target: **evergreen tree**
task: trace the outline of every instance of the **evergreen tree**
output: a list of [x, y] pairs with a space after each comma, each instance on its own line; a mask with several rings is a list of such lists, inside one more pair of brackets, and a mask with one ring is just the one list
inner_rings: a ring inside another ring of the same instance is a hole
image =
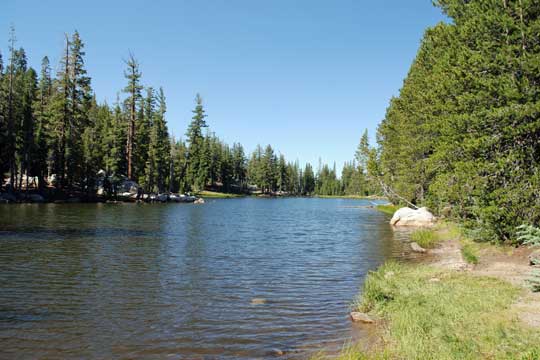
[[[149, 171], [149, 166], [155, 166], [155, 164], [149, 164], [150, 158], [150, 145], [154, 120], [156, 113], [156, 98], [154, 90], [151, 86], [146, 89], [146, 95], [143, 100], [143, 104], [140, 108], [137, 119], [136, 127], [134, 155], [135, 171], [134, 169], [135, 177], [140, 185], [144, 187], [147, 191], [154, 191], [155, 179], [150, 173], [153, 173], [155, 169]], [[154, 149], [152, 153], [154, 154], [156, 149]]]
[[166, 183], [170, 170], [170, 162], [169, 158], [170, 152], [170, 144], [165, 117], [166, 108], [164, 92], [161, 87], [158, 96], [159, 107], [153, 118], [151, 130], [150, 141], [148, 148], [148, 158], [146, 170], [147, 185], [150, 191], [164, 192], [166, 188]]
[[208, 179], [208, 152], [205, 148], [205, 143], [202, 131], [207, 125], [205, 120], [206, 116], [201, 96], [198, 93], [195, 100], [196, 106], [193, 111], [194, 115], [188, 129], [186, 134], [189, 146], [188, 147], [188, 164], [187, 173], [188, 183], [192, 186], [194, 190], [202, 190], [206, 184]]
[[46, 55], [42, 60], [39, 80], [37, 97], [34, 103], [35, 125], [35, 153], [33, 161], [40, 190], [44, 188], [46, 175], [50, 175], [51, 170], [49, 166], [52, 166], [49, 160], [49, 155], [48, 146], [50, 142], [49, 137], [51, 132], [50, 119], [50, 115], [48, 109], [52, 93], [52, 85], [51, 70], [49, 60]]
[[125, 100], [125, 104], [128, 110], [129, 119], [128, 124], [126, 148], [127, 166], [127, 178], [132, 179], [133, 177], [134, 143], [136, 128], [137, 105], [140, 102], [142, 86], [140, 84], [141, 73], [139, 69], [139, 65], [133, 54], [129, 54], [129, 58], [126, 62], [127, 70], [124, 75], [128, 82], [127, 86], [123, 90], [128, 94], [128, 98]]

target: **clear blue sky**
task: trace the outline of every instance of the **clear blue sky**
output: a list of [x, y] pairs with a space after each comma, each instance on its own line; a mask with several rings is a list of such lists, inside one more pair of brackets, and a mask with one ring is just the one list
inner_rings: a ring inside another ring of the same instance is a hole
[[167, 99], [169, 128], [177, 136], [183, 136], [191, 116], [195, 94], [200, 92], [206, 103], [209, 125], [214, 132], [228, 143], [241, 142], [250, 153], [257, 144], [271, 144], [289, 159], [317, 164], [320, 156], [323, 162], [342, 164], [351, 159], [364, 129], [368, 128], [372, 139], [391, 97], [397, 93], [415, 55], [425, 28], [445, 19], [429, 0], [387, 0], [371, 1], [349, 0], [246, 0], [106, 1], [26, 0], [5, 2], [0, 13], [0, 49], [6, 55], [9, 26], [14, 23], [19, 46], [25, 47], [31, 65], [38, 68], [42, 57], [47, 54], [56, 69], [63, 45], [63, 34], [77, 29], [86, 45], [86, 65], [99, 100], [114, 102], [117, 92], [124, 87], [124, 60], [131, 50], [140, 61], [144, 85], [163, 86]]

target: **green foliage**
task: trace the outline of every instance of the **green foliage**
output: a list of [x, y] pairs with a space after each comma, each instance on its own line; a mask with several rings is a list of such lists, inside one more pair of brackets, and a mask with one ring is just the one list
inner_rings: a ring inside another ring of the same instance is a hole
[[540, 292], [540, 270], [533, 270], [530, 275], [530, 276], [527, 280], [532, 291], [535, 292]]
[[[389, 358], [412, 359], [462, 359], [495, 358], [499, 359], [518, 358], [524, 354], [531, 354], [540, 352], [540, 332], [524, 328], [509, 308], [521, 291], [511, 285], [493, 278], [474, 276], [465, 273], [453, 272], [442, 273], [437, 269], [427, 266], [388, 263], [368, 275], [358, 307], [362, 311], [370, 311], [384, 319], [388, 330], [385, 334], [384, 341]], [[430, 281], [435, 277], [440, 281]]]
[[399, 208], [399, 206], [394, 205], [390, 204], [386, 204], [384, 205], [378, 205], [377, 204], [376, 209], [384, 213], [389, 215], [393, 215]]
[[471, 244], [467, 243], [461, 246], [461, 253], [466, 262], [470, 264], [477, 264], [479, 260], [478, 259], [477, 251], [475, 247]]
[[523, 224], [518, 227], [516, 233], [518, 242], [524, 245], [532, 247], [540, 246], [540, 228], [535, 227], [531, 225], [527, 225]]
[[449, 211], [449, 215], [468, 224], [482, 240], [511, 242], [515, 237], [515, 227], [523, 223], [536, 224], [540, 222], [540, 152], [540, 89], [538, 59], [540, 48], [536, 39], [540, 22], [538, 7], [530, 0], [491, 1], [487, 0], [462, 1], [458, 0], [441, 0], [436, 2], [451, 19], [450, 23], [441, 23], [427, 30], [419, 50], [398, 97], [392, 99], [378, 131], [380, 150], [378, 161], [382, 181], [411, 203], [427, 205], [436, 212]]
[[438, 233], [436, 231], [429, 229], [417, 229], [411, 233], [411, 241], [415, 242], [419, 245], [424, 248], [433, 248], [440, 240]]

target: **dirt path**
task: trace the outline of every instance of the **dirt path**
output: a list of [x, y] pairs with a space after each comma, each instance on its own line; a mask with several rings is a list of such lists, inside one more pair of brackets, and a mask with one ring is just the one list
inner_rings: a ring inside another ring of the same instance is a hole
[[520, 248], [487, 247], [483, 248], [479, 251], [479, 262], [475, 265], [468, 264], [463, 258], [461, 254], [461, 244], [456, 238], [445, 242], [435, 249], [428, 251], [432, 257], [430, 263], [435, 266], [450, 270], [467, 271], [474, 275], [481, 276], [486, 276], [498, 278], [523, 288], [522, 294], [513, 306], [517, 316], [526, 324], [531, 327], [540, 328], [540, 293], [535, 293], [531, 292], [527, 285], [526, 280], [529, 277], [533, 267], [529, 266], [529, 262], [528, 257], [532, 250], [524, 247]]

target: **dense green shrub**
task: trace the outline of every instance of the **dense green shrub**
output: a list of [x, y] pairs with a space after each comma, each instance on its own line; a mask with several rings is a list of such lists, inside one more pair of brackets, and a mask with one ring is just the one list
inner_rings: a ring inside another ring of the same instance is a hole
[[534, 246], [540, 246], [540, 229], [530, 225], [522, 225], [517, 227], [516, 236], [517, 234], [517, 239], [521, 244], [533, 247]]
[[540, 292], [540, 270], [533, 270], [530, 275], [530, 276], [527, 280], [533, 292]]
[[428, 29], [398, 97], [392, 99], [378, 131], [379, 151], [379, 177], [383, 183], [411, 202], [428, 206], [435, 212], [465, 222], [469, 228], [476, 230], [476, 239], [511, 242], [516, 239], [516, 227], [523, 223], [540, 224], [540, 77], [538, 31], [540, 27], [540, 6], [533, 0], [510, 0], [502, 1], [480, 0], [439, 0], [435, 2], [451, 20]]

